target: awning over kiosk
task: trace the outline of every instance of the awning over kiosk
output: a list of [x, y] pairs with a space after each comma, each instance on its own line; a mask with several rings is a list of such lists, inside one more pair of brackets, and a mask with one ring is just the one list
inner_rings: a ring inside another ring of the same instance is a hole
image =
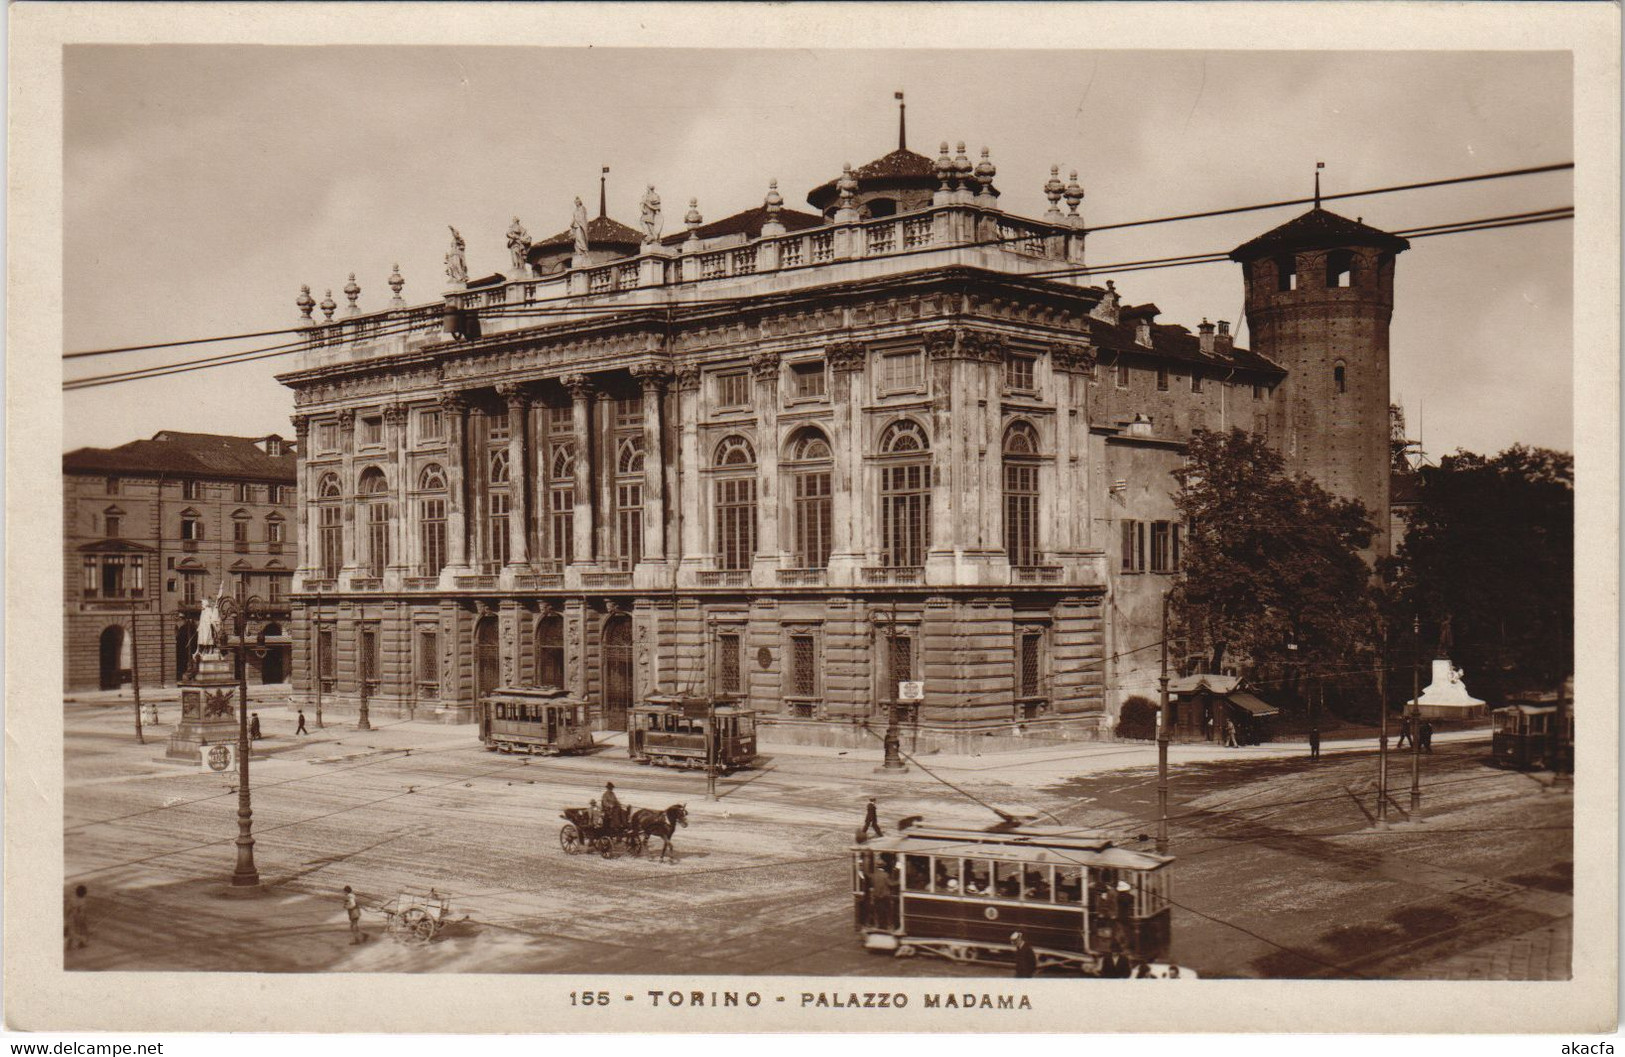
[[1279, 715], [1279, 710], [1250, 694], [1243, 692], [1232, 692], [1225, 696], [1229, 701], [1247, 712], [1255, 718], [1264, 718]]

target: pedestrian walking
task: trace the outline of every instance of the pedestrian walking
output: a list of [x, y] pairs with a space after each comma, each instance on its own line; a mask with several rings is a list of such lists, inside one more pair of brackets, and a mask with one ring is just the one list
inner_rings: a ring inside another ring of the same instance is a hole
[[73, 896], [66, 909], [64, 921], [65, 927], [65, 945], [71, 948], [82, 948], [88, 945], [89, 935], [87, 897], [88, 887], [82, 884], [75, 887]]
[[1235, 725], [1227, 719], [1224, 725], [1224, 747], [1238, 747]]
[[876, 797], [870, 796], [867, 802], [863, 827], [860, 833], [860, 841], [864, 840], [872, 828], [874, 836], [881, 837], [885, 836], [878, 822], [878, 811]]
[[1028, 942], [1022, 933], [1018, 931], [1011, 934], [1011, 941], [1014, 945], [1015, 962], [1014, 967], [1014, 974], [1016, 978], [1031, 978], [1035, 976], [1038, 968], [1036, 952]]
[[1320, 759], [1321, 740], [1320, 733], [1317, 726], [1311, 728], [1309, 735], [1310, 758], [1312, 761]]
[[1432, 752], [1431, 744], [1432, 742], [1433, 728], [1430, 721], [1423, 721], [1420, 728], [1420, 750], [1431, 755]]
[[347, 885], [343, 888], [344, 898], [344, 907], [348, 918], [351, 937], [351, 945], [361, 944], [366, 939], [360, 925], [361, 914], [357, 899], [351, 886]]
[[297, 723], [296, 734], [301, 734], [308, 735], [309, 732], [307, 728], [305, 715], [300, 708], [297, 717]]
[[249, 728], [249, 735], [251, 740], [260, 740], [262, 736], [260, 720], [257, 713], [251, 713]]
[[878, 863], [871, 869], [869, 876], [869, 889], [872, 906], [872, 920], [877, 928], [888, 930], [892, 928], [892, 910], [893, 890], [889, 871], [882, 865]]
[[1406, 744], [1407, 740], [1412, 738], [1412, 733], [1411, 729], [1413, 721], [1412, 717], [1407, 715], [1402, 718], [1400, 726], [1400, 733], [1395, 745], [1396, 749], [1402, 747]]

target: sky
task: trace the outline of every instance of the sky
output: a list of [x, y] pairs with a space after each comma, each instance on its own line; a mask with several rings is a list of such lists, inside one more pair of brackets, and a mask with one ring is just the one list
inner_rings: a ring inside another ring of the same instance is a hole
[[[991, 150], [1004, 210], [1037, 218], [1048, 206], [1041, 189], [1052, 165], [1079, 172], [1087, 223], [1102, 224], [1308, 196], [1318, 160], [1327, 194], [1572, 160], [1572, 72], [1565, 52], [785, 51], [496, 47], [70, 45], [64, 53], [64, 352], [268, 330], [293, 325], [300, 284], [344, 304], [343, 285], [355, 272], [363, 311], [386, 306], [390, 268], [399, 263], [409, 304], [439, 299], [450, 224], [463, 232], [472, 275], [506, 269], [505, 231], [516, 214], [537, 240], [567, 228], [575, 195], [596, 208], [600, 166], [609, 165], [609, 214], [635, 227], [644, 186], [657, 185], [671, 232], [693, 197], [708, 220], [759, 205], [773, 177], [792, 208], [814, 187], [897, 146], [896, 90], [906, 91], [908, 147], [933, 158], [942, 139]], [[1515, 443], [1572, 449], [1572, 221], [1420, 240], [1398, 262], [1391, 340], [1393, 396], [1434, 459], [1459, 448], [1492, 453]], [[273, 378], [293, 363], [284, 357], [65, 394], [64, 447], [111, 446], [165, 429], [291, 435], [292, 393]], [[1388, 231], [1572, 204], [1569, 172], [1332, 202], [1327, 207]], [[1100, 233], [1088, 239], [1090, 265], [1229, 249], [1301, 212], [1300, 207]], [[1240, 267], [1229, 263], [1124, 274], [1115, 280], [1127, 303], [1156, 302], [1168, 323], [1243, 319]], [[274, 338], [71, 360], [67, 378], [275, 344]]]

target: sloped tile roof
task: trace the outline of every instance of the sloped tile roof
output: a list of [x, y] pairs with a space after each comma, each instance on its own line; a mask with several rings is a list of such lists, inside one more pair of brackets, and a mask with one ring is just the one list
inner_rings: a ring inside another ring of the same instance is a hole
[[[641, 245], [644, 233], [605, 216], [591, 218], [587, 225], [589, 245]], [[573, 245], [574, 237], [569, 228], [533, 245], [532, 250], [563, 245]]]
[[[758, 238], [767, 216], [765, 206], [759, 206], [700, 226], [696, 232], [699, 238], [706, 239], [733, 234], [742, 234], [751, 239]], [[819, 215], [781, 207], [778, 220], [789, 231], [797, 231], [824, 225], [825, 219]], [[685, 229], [663, 236], [662, 244], [672, 245], [679, 244], [687, 239], [689, 232]]]
[[1238, 262], [1255, 259], [1288, 249], [1315, 249], [1348, 246], [1371, 246], [1399, 252], [1410, 247], [1407, 240], [1317, 207], [1239, 246], [1230, 253], [1230, 258]]
[[1243, 369], [1285, 376], [1285, 370], [1271, 360], [1243, 348], [1232, 347], [1228, 352], [1216, 341], [1212, 355], [1204, 355], [1201, 350], [1200, 337], [1183, 326], [1152, 323], [1151, 328], [1151, 344], [1149, 348], [1137, 342], [1138, 318], [1120, 314], [1120, 322], [1115, 326], [1100, 320], [1090, 319], [1091, 339], [1096, 348], [1104, 353], [1137, 355], [1155, 359], [1208, 367], [1214, 370]]
[[[868, 189], [865, 185], [885, 187], [905, 186], [935, 188], [937, 181], [933, 159], [905, 149], [897, 149], [854, 170], [853, 175], [858, 181], [860, 190]], [[837, 193], [838, 177], [818, 186], [808, 193], [807, 200], [820, 208], [834, 199]]]
[[121, 473], [165, 474], [205, 478], [247, 479], [283, 484], [295, 483], [297, 458], [287, 443], [290, 454], [269, 456], [257, 446], [258, 438], [172, 431], [162, 431], [151, 439], [134, 441], [111, 449], [81, 448], [63, 455], [64, 473], [110, 474]]

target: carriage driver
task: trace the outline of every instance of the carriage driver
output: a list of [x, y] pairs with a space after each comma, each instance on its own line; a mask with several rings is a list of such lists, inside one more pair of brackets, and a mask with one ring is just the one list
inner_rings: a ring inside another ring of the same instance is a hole
[[613, 782], [606, 782], [605, 790], [600, 799], [601, 806], [606, 820], [612, 825], [618, 825], [621, 821], [621, 806], [618, 798], [614, 791]]

